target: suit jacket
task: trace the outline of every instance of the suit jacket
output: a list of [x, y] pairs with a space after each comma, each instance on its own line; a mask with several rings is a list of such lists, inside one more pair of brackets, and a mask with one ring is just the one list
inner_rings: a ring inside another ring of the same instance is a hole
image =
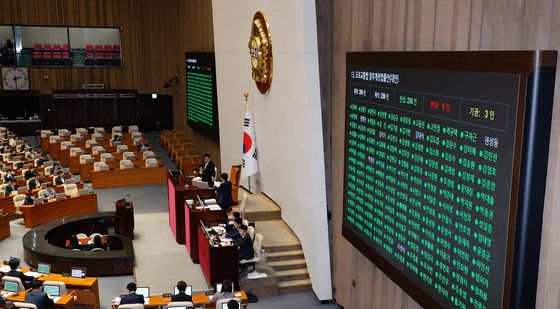
[[64, 184], [64, 178], [63, 180], [62, 176], [56, 176], [55, 179], [55, 185], [60, 185]]
[[25, 276], [23, 272], [16, 270], [10, 270], [10, 271], [6, 273], [6, 276], [16, 277], [20, 279], [22, 282], [25, 288], [28, 289], [30, 286], [31, 281], [35, 278], [32, 276]]
[[38, 309], [45, 309], [46, 307], [54, 304], [53, 300], [48, 297], [47, 293], [37, 290], [32, 290], [28, 292], [27, 292], [25, 296], [25, 302], [27, 303], [31, 303], [36, 305]]
[[234, 244], [238, 246], [239, 247], [238, 251], [239, 257], [240, 260], [247, 259], [245, 260], [253, 259], [254, 257], [254, 253], [253, 244], [251, 238], [247, 233], [245, 236], [234, 242]]
[[24, 201], [24, 205], [33, 205], [34, 203], [34, 198], [31, 196], [26, 196]]
[[41, 191], [40, 198], [51, 199], [56, 197], [56, 191], [52, 189], [47, 189], [46, 191], [42, 192]]
[[33, 181], [30, 181], [28, 187], [29, 190], [32, 190], [37, 188], [40, 187], [40, 182], [37, 180]]
[[39, 167], [43, 165], [44, 161], [43, 159], [38, 159], [38, 161], [36, 163], [35, 167]]
[[230, 238], [234, 241], [238, 240], [242, 237], [241, 236], [238, 230], [238, 229], [235, 228], [226, 234], [227, 239], [228, 238]]
[[179, 293], [172, 296], [171, 299], [172, 302], [187, 301], [192, 302], [192, 296], [187, 295], [185, 292], [179, 292]]
[[26, 171], [24, 175], [24, 179], [26, 179], [26, 180], [30, 178], [39, 175], [35, 172], [32, 172], [28, 170], [29, 171]]
[[4, 178], [4, 182], [7, 183], [11, 181], [14, 181], [15, 180], [15, 176], [13, 174], [11, 175], [6, 175]]
[[218, 204], [222, 207], [223, 211], [224, 209], [226, 212], [233, 203], [232, 196], [232, 186], [231, 182], [227, 181], [224, 181], [217, 189], [216, 187], [216, 191], [218, 194]]
[[13, 185], [9, 185], [5, 187], [5, 195], [8, 195], [12, 193], [12, 192], [17, 190], [17, 184], [16, 187], [11, 186]]
[[144, 304], [144, 299], [142, 295], [139, 295], [135, 293], [130, 293], [122, 298], [120, 302], [121, 305], [126, 304], [136, 304], [141, 303], [139, 304]]
[[204, 167], [204, 163], [202, 167], [204, 168], [201, 177], [203, 182], [208, 182], [209, 186], [212, 187], [213, 187], [213, 181], [212, 177], [216, 176], [215, 175], [215, 165], [213, 161], [209, 161], [205, 168]]

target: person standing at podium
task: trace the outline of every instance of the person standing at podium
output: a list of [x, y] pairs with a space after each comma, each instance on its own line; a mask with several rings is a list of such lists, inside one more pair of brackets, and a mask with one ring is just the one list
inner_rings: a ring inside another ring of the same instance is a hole
[[220, 176], [221, 178], [220, 180], [221, 184], [215, 189], [217, 194], [217, 201], [224, 213], [224, 217], [227, 218], [227, 212], [233, 203], [232, 196], [232, 184], [228, 180], [228, 174], [223, 172]]
[[211, 159], [209, 154], [205, 153], [203, 157], [203, 163], [201, 167], [201, 175], [202, 181], [207, 182], [210, 188], [214, 187], [215, 168], [215, 164], [214, 163]]

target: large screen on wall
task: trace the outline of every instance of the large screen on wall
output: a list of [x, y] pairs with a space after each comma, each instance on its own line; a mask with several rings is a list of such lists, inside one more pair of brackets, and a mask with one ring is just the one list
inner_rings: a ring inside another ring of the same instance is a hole
[[187, 52], [185, 57], [186, 65], [186, 88], [187, 110], [187, 122], [188, 126], [210, 137], [215, 140], [219, 140], [218, 111], [215, 62], [215, 57], [213, 52]]
[[343, 235], [421, 305], [428, 308], [534, 308], [537, 277], [556, 59], [556, 52], [435, 52], [347, 53]]

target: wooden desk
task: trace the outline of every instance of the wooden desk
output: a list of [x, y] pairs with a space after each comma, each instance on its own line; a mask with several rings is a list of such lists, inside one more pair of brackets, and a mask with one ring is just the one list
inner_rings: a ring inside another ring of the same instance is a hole
[[205, 224], [214, 225], [225, 222], [224, 213], [222, 210], [200, 210], [193, 206], [191, 209], [185, 202], [184, 209], [185, 241], [185, 245], [194, 263], [199, 263], [199, 254], [198, 229], [200, 229], [200, 221], [203, 221]]
[[47, 222], [51, 220], [81, 214], [98, 212], [97, 198], [97, 194], [89, 194], [80, 196], [68, 198], [62, 200], [58, 200], [38, 205], [29, 205], [21, 206], [20, 209], [23, 215], [26, 228], [32, 228], [36, 226]]
[[[66, 296], [61, 296], [59, 300], [55, 303], [55, 307], [58, 308], [74, 309], [75, 308], [75, 304], [74, 297], [70, 295], [64, 295]], [[23, 291], [25, 292], [20, 292], [11, 296], [10, 295], [7, 299], [10, 301], [17, 302], [25, 302], [25, 296], [27, 292], [28, 291]]]
[[91, 174], [92, 187], [95, 189], [102, 188], [126, 186], [156, 184], [162, 184], [166, 182], [167, 168], [161, 166], [149, 168], [143, 167], [128, 169], [119, 169], [104, 171], [93, 171]]
[[3, 214], [5, 215], [0, 216], [0, 240], [4, 239], [10, 236], [10, 230], [9, 217], [11, 217], [7, 214]]
[[79, 278], [65, 277], [59, 274], [51, 274], [38, 278], [38, 280], [43, 281], [59, 281], [64, 282], [68, 290], [75, 290], [78, 295], [78, 299], [76, 304], [81, 305], [92, 306], [97, 309], [101, 308], [100, 307], [100, 299], [99, 294], [98, 279], [94, 277]]
[[[0, 198], [0, 209], [3, 209], [5, 214], [11, 214], [16, 212], [13, 200], [13, 197], [17, 194], [13, 194], [8, 196]], [[54, 188], [57, 193], [64, 193], [64, 185], [58, 185], [60, 186], [55, 186]], [[37, 188], [39, 189], [34, 189], [32, 192], [36, 198], [38, 193], [38, 192], [43, 189]], [[78, 189], [83, 189], [83, 185], [84, 186], [82, 182], [78, 183], [77, 182]], [[51, 178], [51, 182], [52, 184], [52, 180]]]
[[[160, 307], [167, 306], [171, 301], [171, 297], [164, 297], [160, 295], [149, 296], [149, 304], [144, 304], [144, 306], [148, 308], [155, 307]], [[204, 305], [205, 308], [215, 308], [215, 304], [211, 304], [210, 299], [212, 297], [204, 294], [192, 294], [193, 301], [192, 301], [195, 306], [199, 306]], [[236, 291], [235, 294], [242, 294], [238, 297], [243, 303], [247, 303], [247, 296], [245, 291]], [[113, 308], [119, 307], [117, 304], [112, 304]]]
[[168, 201], [169, 221], [169, 225], [173, 233], [178, 244], [185, 244], [185, 211], [184, 204], [186, 199], [195, 199], [198, 194], [202, 199], [213, 198], [215, 197], [215, 193], [213, 189], [201, 189], [190, 187], [185, 189], [186, 180], [182, 175], [175, 173], [172, 177], [168, 174]]
[[223, 281], [230, 280], [237, 287], [239, 286], [238, 259], [238, 250], [237, 246], [214, 246], [210, 244], [204, 232], [202, 227], [198, 227], [199, 262], [208, 284], [213, 287], [216, 283], [225, 282]]

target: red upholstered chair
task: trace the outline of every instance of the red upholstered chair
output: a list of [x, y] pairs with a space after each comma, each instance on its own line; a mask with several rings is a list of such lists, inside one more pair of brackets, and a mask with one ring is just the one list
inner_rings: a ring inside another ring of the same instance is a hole
[[32, 64], [35, 65], [41, 65], [43, 64], [42, 53], [41, 51], [34, 51], [32, 55]]
[[38, 43], [35, 43], [34, 46], [34, 51], [42, 51], [42, 44]]
[[44, 51], [43, 54], [43, 64], [46, 65], [51, 65], [53, 64], [52, 57], [52, 52], [48, 51]]
[[97, 44], [95, 46], [95, 51], [98, 52], [103, 51], [103, 45]]
[[105, 64], [104, 59], [104, 57], [103, 52], [96, 52], [95, 55], [95, 62], [96, 66], [103, 66]]
[[64, 51], [68, 51], [68, 52], [70, 51], [69, 44], [63, 44], [62, 46], [62, 50]]
[[56, 51], [62, 51], [62, 45], [60, 44], [53, 44], [53, 50]]
[[113, 50], [113, 46], [111, 45], [104, 45], [104, 51], [106, 52], [110, 51], [111, 53]]
[[86, 44], [85, 47], [86, 52], [93, 52], [94, 50], [94, 46], [91, 44]]
[[53, 49], [51, 44], [44, 44], [43, 46], [43, 50], [46, 51], [52, 51], [52, 49]]
[[90, 52], [86, 52], [85, 57], [85, 65], [88, 66], [95, 66], [95, 57], [93, 52], [92, 51]]
[[62, 52], [62, 64], [66, 66], [71, 66], [73, 65], [72, 60], [70, 56], [70, 53], [66, 51]]

